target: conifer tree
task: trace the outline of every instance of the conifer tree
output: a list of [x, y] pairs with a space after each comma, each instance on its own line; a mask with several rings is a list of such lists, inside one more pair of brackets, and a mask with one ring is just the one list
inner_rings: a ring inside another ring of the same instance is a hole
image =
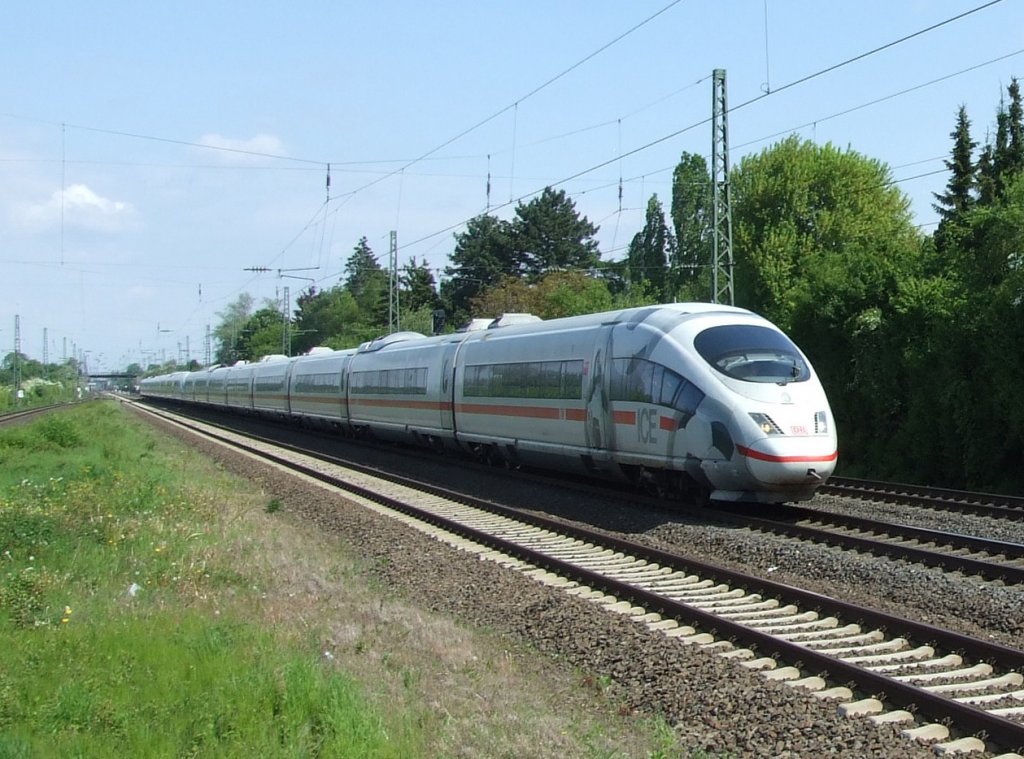
[[419, 263], [414, 256], [402, 269], [400, 276], [400, 282], [402, 287], [401, 296], [401, 308], [406, 311], [424, 308], [434, 309], [439, 306], [439, 299], [436, 291], [434, 275], [425, 260]]
[[950, 158], [944, 162], [951, 174], [944, 193], [932, 193], [938, 202], [932, 206], [941, 218], [936, 235], [936, 245], [940, 250], [948, 241], [949, 226], [960, 224], [974, 203], [975, 171], [972, 155], [977, 143], [970, 138], [970, 123], [965, 106], [961, 105], [957, 117], [956, 127], [949, 135], [954, 139]]
[[1008, 136], [1008, 142], [1006, 150], [1006, 164], [1003, 169], [1009, 176], [1015, 176], [1024, 170], [1024, 107], [1022, 107], [1020, 84], [1015, 76], [1008, 87], [1010, 102], [1007, 112], [1008, 120], [1007, 126]]
[[1009, 107], [1001, 99], [996, 118], [996, 134], [994, 144], [986, 145], [979, 160], [976, 175], [979, 205], [989, 207], [1004, 197], [1007, 185], [1014, 177], [1024, 172], [1024, 109], [1022, 105], [1019, 81], [1015, 76], [1007, 88], [1010, 98]]
[[712, 219], [713, 189], [706, 161], [702, 155], [683, 152], [673, 174], [671, 211], [676, 243], [669, 267], [669, 295], [674, 299], [691, 300], [706, 299], [710, 290], [710, 268], [712, 256]]
[[504, 276], [518, 276], [522, 273], [520, 264], [515, 258], [511, 223], [485, 213], [469, 220], [464, 232], [454, 233], [455, 247], [449, 259], [450, 263], [444, 270], [446, 279], [442, 281], [440, 289], [449, 319], [459, 322], [473, 315], [471, 302], [484, 290], [497, 284]]
[[598, 228], [585, 217], [579, 215], [573, 202], [564, 191], [546, 187], [540, 195], [527, 203], [518, 203], [512, 225], [512, 238], [517, 259], [528, 277], [536, 279], [553, 270], [589, 270], [596, 267], [600, 256], [598, 244], [595, 238]]
[[345, 287], [355, 299], [366, 318], [381, 321], [386, 315], [388, 277], [386, 271], [382, 269], [365, 236], [359, 240], [345, 264]]
[[659, 300], [672, 299], [673, 295], [667, 291], [668, 263], [674, 253], [675, 241], [673, 234], [666, 224], [662, 206], [656, 194], [649, 199], [646, 211], [645, 224], [642, 230], [633, 237], [628, 250], [628, 270], [629, 278], [632, 283], [648, 282], [650, 292]]
[[976, 167], [977, 205], [984, 207], [994, 204], [996, 199], [996, 185], [994, 173], [994, 152], [991, 144], [986, 144], [979, 157]]
[[1009, 117], [1004, 102], [1000, 100], [1000, 105], [996, 120], [996, 138], [993, 153], [994, 158], [993, 163], [994, 180], [997, 198], [1001, 198], [1004, 194], [1005, 178], [1004, 173], [1008, 164], [1009, 152]]

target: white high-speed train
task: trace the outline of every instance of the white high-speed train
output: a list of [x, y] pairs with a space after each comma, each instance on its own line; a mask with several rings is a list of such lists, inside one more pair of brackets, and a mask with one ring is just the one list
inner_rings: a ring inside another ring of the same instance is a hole
[[669, 493], [686, 493], [718, 500], [776, 502], [808, 499], [833, 471], [837, 460], [837, 434], [825, 393], [807, 358], [778, 327], [749, 311], [720, 305], [694, 303], [661, 305], [545, 321], [531, 318], [504, 327], [499, 319], [487, 329], [430, 337], [408, 332], [391, 334], [352, 350], [317, 349], [301, 357], [269, 357], [261, 362], [170, 374], [142, 380], [141, 395], [334, 425], [350, 432], [463, 450], [489, 460], [590, 473], [630, 481]]

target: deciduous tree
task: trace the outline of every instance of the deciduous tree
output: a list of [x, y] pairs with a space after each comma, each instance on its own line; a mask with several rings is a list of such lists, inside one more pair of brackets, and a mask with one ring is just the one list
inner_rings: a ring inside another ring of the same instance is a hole
[[232, 302], [216, 315], [220, 318], [220, 323], [213, 329], [213, 335], [218, 344], [215, 356], [216, 363], [229, 365], [243, 356], [238, 349], [239, 338], [253, 312], [254, 298], [250, 293], [241, 293], [236, 300]]

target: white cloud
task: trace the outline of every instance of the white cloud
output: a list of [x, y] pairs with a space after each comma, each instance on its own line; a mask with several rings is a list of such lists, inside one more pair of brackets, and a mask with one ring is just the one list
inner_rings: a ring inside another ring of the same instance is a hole
[[[79, 209], [85, 209], [91, 211], [96, 211], [105, 216], [121, 214], [129, 210], [129, 204], [123, 201], [115, 201], [100, 196], [87, 186], [83, 184], [75, 184], [67, 188], [64, 192], [65, 211]], [[55, 197], [59, 203], [60, 193], [55, 193]]]
[[101, 196], [85, 184], [73, 184], [64, 189], [55, 191], [48, 201], [40, 203], [17, 203], [13, 206], [11, 214], [14, 223], [31, 231], [36, 231], [62, 223], [67, 227], [106, 232], [120, 231], [134, 216], [134, 207], [130, 203]]
[[282, 156], [286, 155], [282, 142], [277, 136], [261, 133], [247, 139], [230, 138], [219, 134], [211, 133], [202, 136], [199, 140], [199, 144], [214, 149], [223, 162], [230, 163], [248, 162], [269, 156]]

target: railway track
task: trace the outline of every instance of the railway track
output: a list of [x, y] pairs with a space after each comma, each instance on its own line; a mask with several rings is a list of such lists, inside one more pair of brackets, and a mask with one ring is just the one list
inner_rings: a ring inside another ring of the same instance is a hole
[[[204, 434], [347, 492], [349, 498], [389, 510], [459, 548], [525, 572], [536, 579], [591, 600], [683, 642], [702, 647], [779, 680], [839, 702], [842, 713], [868, 715], [878, 722], [906, 722], [906, 737], [938, 741], [942, 751], [985, 749], [1024, 750], [1024, 652], [904, 619], [590, 530], [414, 483], [381, 480], [379, 474], [351, 470], [340, 476], [327, 470], [334, 466], [296, 451], [282, 453], [280, 448], [206, 428]], [[915, 724], [914, 712], [925, 720]]]
[[716, 514], [730, 515], [735, 524], [751, 528], [889, 557], [1010, 584], [1024, 584], [1024, 545], [920, 527], [821, 511], [811, 508], [792, 506], [777, 506], [767, 510], [759, 509], [758, 514], [767, 511], [771, 518], [756, 516], [751, 510], [721, 507], [715, 509]]
[[5, 413], [0, 416], [0, 426], [6, 426], [13, 423], [26, 421], [37, 416], [43, 415], [51, 411], [62, 407], [69, 404], [53, 404], [49, 405], [30, 408], [22, 410]]
[[883, 502], [897, 503], [997, 518], [1024, 520], [1024, 497], [1010, 495], [973, 492], [832, 476], [827, 483], [819, 488], [819, 492]]

